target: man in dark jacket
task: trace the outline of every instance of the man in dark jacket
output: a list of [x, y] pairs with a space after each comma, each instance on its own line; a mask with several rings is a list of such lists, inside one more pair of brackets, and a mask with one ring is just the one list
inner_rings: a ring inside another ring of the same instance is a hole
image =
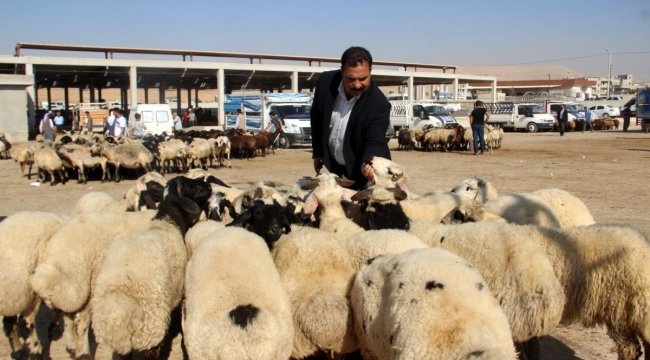
[[564, 136], [566, 125], [568, 121], [568, 113], [564, 105], [560, 105], [560, 110], [558, 110], [557, 118], [558, 122], [558, 126], [560, 133], [561, 136]]
[[376, 156], [390, 159], [390, 152], [387, 145], [385, 135], [388, 128], [391, 104], [371, 79], [372, 57], [366, 49], [359, 47], [351, 47], [344, 52], [341, 59], [341, 69], [321, 74], [316, 88], [311, 113], [312, 142], [314, 169], [318, 173], [323, 165], [331, 172], [355, 181], [354, 188], [360, 189], [366, 186], [368, 180], [373, 180], [374, 174], [371, 166], [366, 163]]

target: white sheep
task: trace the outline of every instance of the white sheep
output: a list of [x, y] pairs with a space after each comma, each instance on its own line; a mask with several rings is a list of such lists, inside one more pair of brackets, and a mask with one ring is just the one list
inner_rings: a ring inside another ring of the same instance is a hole
[[186, 146], [186, 150], [187, 158], [192, 160], [192, 166], [199, 166], [206, 169], [208, 168], [208, 160], [210, 160], [212, 156], [212, 147], [208, 141], [208, 140], [201, 138], [194, 138], [190, 144]]
[[43, 145], [35, 142], [25, 142], [23, 143], [17, 143], [13, 144], [9, 152], [11, 156], [15, 162], [19, 163], [20, 167], [20, 175], [21, 177], [25, 175], [25, 167], [27, 167], [27, 174], [28, 179], [31, 179], [31, 171], [34, 161], [34, 154], [37, 148], [39, 148]]
[[264, 240], [258, 236], [241, 228], [230, 227], [213, 232], [196, 247], [187, 267], [185, 286], [186, 286], [183, 317], [184, 343], [190, 358], [199, 359], [269, 359], [287, 360], [291, 354], [294, 335], [291, 308], [288, 297], [280, 282], [280, 278]]
[[115, 165], [115, 182], [121, 182], [120, 169], [122, 167], [132, 169], [138, 169], [142, 168], [146, 171], [150, 171], [154, 158], [150, 151], [140, 143], [114, 145], [95, 143], [92, 147], [92, 154], [100, 154], [106, 158], [110, 164]]
[[225, 227], [225, 223], [212, 220], [208, 220], [204, 221], [200, 221], [189, 229], [184, 238], [186, 247], [187, 254], [187, 258], [191, 259], [194, 249], [204, 240], [212, 233]]
[[498, 193], [491, 182], [485, 180], [477, 176], [462, 181], [450, 191], [466, 198], [485, 203], [498, 197]]
[[577, 197], [569, 192], [561, 189], [553, 188], [547, 188], [538, 190], [532, 192], [532, 194], [542, 199], [551, 209], [559, 221], [561, 229], [575, 226], [591, 225], [595, 223], [594, 219], [586, 205]]
[[219, 136], [216, 140], [215, 148], [216, 156], [220, 166], [223, 167], [224, 165], [224, 158], [226, 158], [228, 163], [228, 168], [232, 168], [230, 159], [231, 149], [231, 143], [230, 139], [226, 136]]
[[401, 230], [393, 230], [388, 229], [384, 230], [369, 230], [351, 236], [344, 241], [343, 245], [348, 255], [351, 266], [357, 271], [368, 261], [378, 256], [386, 254], [394, 254], [417, 248], [428, 248], [429, 246], [413, 235]]
[[498, 360], [517, 359], [506, 317], [478, 271], [467, 261], [445, 250], [428, 248], [412, 250], [399, 254], [381, 256], [362, 268], [356, 276], [351, 292], [351, 299], [355, 317], [355, 329], [361, 345], [362, 355], [368, 359], [454, 359], [483, 359]]
[[628, 225], [597, 224], [589, 226], [584, 226], [561, 229], [544, 228], [533, 226], [523, 226], [529, 237], [539, 242], [552, 262], [556, 276], [561, 280], [567, 298], [561, 323], [569, 324], [576, 323], [586, 327], [604, 326], [617, 347], [618, 359], [623, 360], [637, 359], [641, 355], [638, 337], [643, 345], [646, 356], [650, 350], [650, 272], [650, 246], [647, 236]]
[[199, 217], [201, 210], [191, 199], [167, 196], [160, 205], [155, 217], [144, 227], [116, 240], [107, 248], [104, 259], [96, 277], [96, 284], [92, 300], [92, 322], [94, 332], [99, 343], [105, 344], [119, 354], [125, 355], [135, 351], [157, 352], [169, 327], [172, 311], [178, 306], [182, 298], [187, 255], [183, 237], [187, 230]]
[[88, 213], [74, 217], [63, 225], [50, 239], [31, 279], [32, 287], [48, 306], [61, 310], [70, 315], [74, 314], [75, 324], [74, 344], [67, 343], [68, 348], [73, 348], [77, 357], [89, 354], [88, 332], [91, 313], [91, 298], [94, 291], [96, 276], [103, 260], [106, 248], [116, 239], [147, 225], [153, 216], [152, 212], [144, 211], [135, 213], [120, 212], [102, 213]]
[[185, 142], [179, 139], [170, 139], [160, 143], [158, 147], [158, 152], [159, 154], [161, 171], [163, 174], [171, 171], [171, 164], [183, 170], [186, 166], [186, 146]]
[[455, 225], [433, 224], [421, 221], [412, 221], [409, 232], [421, 239], [426, 244], [453, 252], [473, 263], [486, 280], [488, 288], [494, 293], [509, 320], [514, 341], [520, 343], [538, 336], [546, 335], [553, 331], [560, 321], [565, 302], [565, 295], [559, 279], [554, 275], [551, 260], [543, 254], [543, 248], [528, 236], [524, 228], [514, 224], [485, 221]]
[[409, 194], [408, 180], [408, 176], [403, 166], [388, 159], [376, 156], [371, 159], [370, 163], [374, 173], [373, 184], [378, 187], [389, 188], [398, 188]]
[[517, 193], [513, 194], [502, 195], [494, 199], [487, 202], [486, 205], [491, 211], [497, 214], [509, 222], [522, 225], [531, 224], [547, 227], [553, 227], [557, 228], [561, 227], [561, 223], [553, 210], [539, 197], [533, 194], [527, 193]]
[[78, 176], [78, 182], [83, 183], [87, 183], [87, 178], [85, 172], [85, 168], [93, 168], [100, 167], [102, 171], [101, 182], [105, 181], [107, 178], [107, 161], [105, 157], [99, 156], [93, 156], [91, 152], [91, 148], [87, 146], [82, 146], [71, 143], [61, 146], [57, 151], [58, 155], [63, 159], [70, 163], [71, 166], [77, 170]]
[[65, 183], [67, 180], [67, 175], [64, 168], [63, 162], [54, 149], [49, 146], [44, 146], [34, 152], [34, 164], [37, 168], [39, 173], [39, 180], [44, 181], [46, 172], [49, 176], [50, 184], [55, 185], [57, 181], [57, 175], [60, 182]]
[[[9, 338], [12, 352], [17, 353], [23, 351], [27, 354], [40, 354], [42, 350], [41, 342], [39, 342], [35, 329], [36, 316], [40, 308], [41, 302], [32, 289], [30, 280], [36, 268], [38, 260], [51, 236], [59, 229], [62, 223], [66, 220], [66, 216], [52, 213], [33, 211], [24, 211], [10, 215], [0, 223], [0, 278], [0, 316], [4, 316], [5, 328], [11, 320], [11, 327], [4, 329]], [[27, 331], [25, 343], [21, 345], [17, 333], [18, 321], [18, 315], [25, 320]]]
[[287, 292], [291, 303], [295, 333], [291, 358], [303, 358], [321, 351], [334, 354], [345, 354], [356, 350], [358, 345], [353, 326], [353, 320], [348, 295], [350, 280], [354, 274], [354, 270], [351, 266], [345, 249], [336, 241], [332, 239], [332, 234], [318, 229], [294, 226], [291, 233], [283, 235], [274, 247], [272, 253], [283, 287]]

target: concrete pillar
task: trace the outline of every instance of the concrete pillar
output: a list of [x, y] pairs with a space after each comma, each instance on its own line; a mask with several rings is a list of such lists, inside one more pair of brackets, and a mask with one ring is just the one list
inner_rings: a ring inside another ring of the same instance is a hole
[[158, 95], [158, 103], [162, 104], [165, 103], [165, 93], [166, 85], [161, 83], [159, 88]]
[[217, 77], [218, 99], [217, 124], [218, 125], [223, 125], [225, 130], [225, 113], [224, 109], [225, 97], [225, 73], [223, 68], [217, 69]]
[[78, 95], [79, 99], [79, 103], [83, 103], [84, 101], [84, 97], [83, 90], [85, 90], [81, 87], [78, 89], [79, 93]]
[[199, 98], [198, 94], [199, 90], [197, 87], [194, 92], [194, 97], [195, 103], [194, 108], [198, 108], [199, 106]]
[[[95, 86], [95, 79], [93, 78], [91, 78], [89, 84], [89, 101], [92, 103], [98, 102], [96, 100], [95, 91], [96, 87]], [[99, 97], [101, 97], [101, 93], [100, 92]]]
[[297, 93], [300, 91], [299, 86], [299, 79], [298, 72], [296, 71], [294, 71], [291, 76], [292, 91], [293, 93]]
[[187, 91], [187, 103], [188, 109], [192, 104], [192, 95], [191, 88], [188, 88]]
[[47, 93], [48, 111], [51, 111], [52, 104], [51, 93], [51, 88], [49, 85], [47, 88]]
[[177, 100], [176, 105], [177, 103], [177, 108], [176, 110], [179, 116], [182, 114], [181, 111], [181, 90], [179, 86], [176, 90], [176, 96]]
[[[137, 67], [131, 66], [129, 70], [130, 99], [129, 103], [130, 105], [129, 110], [135, 110], [137, 106], [138, 101], [137, 86]], [[123, 109], [127, 109], [124, 105], [125, 101], [121, 100], [123, 105]], [[123, 90], [126, 92], [126, 89]], [[123, 97], [126, 98], [126, 95]]]
[[411, 75], [408, 79], [408, 85], [407, 83], [408, 90], [407, 88], [408, 94], [408, 99], [411, 100], [415, 100], [414, 81], [414, 77], [412, 76]]
[[493, 102], [497, 102], [497, 81], [495, 80], [493, 81], [492, 82], [492, 100]]
[[455, 100], [458, 100], [459, 84], [458, 77], [455, 77], [453, 81], [453, 97], [451, 97]]
[[64, 87], [64, 100], [65, 106], [64, 110], [67, 112], [69, 108], [69, 89], [68, 87]]
[[96, 100], [91, 102], [96, 102], [98, 100], [103, 99], [102, 96], [102, 88], [100, 87], [98, 88], [97, 89], [97, 95]]
[[143, 91], [144, 89], [144, 103], [147, 104], [149, 103], [148, 88], [144, 88]]
[[[37, 91], [34, 82], [32, 82], [32, 85], [28, 86], [26, 90], [27, 90], [27, 98], [28, 120], [28, 125], [30, 129], [34, 128], [36, 125], [35, 111], [38, 106]], [[30, 63], [25, 64], [25, 75], [33, 77], [34, 74], [33, 69], [33, 65]]]

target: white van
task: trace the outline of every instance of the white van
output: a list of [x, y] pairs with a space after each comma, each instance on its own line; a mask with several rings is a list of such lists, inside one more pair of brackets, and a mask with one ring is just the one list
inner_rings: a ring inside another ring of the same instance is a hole
[[159, 135], [165, 132], [168, 134], [172, 134], [173, 124], [172, 112], [169, 104], [138, 104], [135, 112], [132, 111], [129, 116], [129, 126], [135, 122], [135, 113], [140, 114], [144, 122], [146, 129], [144, 132], [145, 134]]

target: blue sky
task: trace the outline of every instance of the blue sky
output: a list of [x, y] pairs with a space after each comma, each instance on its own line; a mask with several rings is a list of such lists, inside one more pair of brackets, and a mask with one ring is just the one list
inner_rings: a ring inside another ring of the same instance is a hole
[[[650, 0], [606, 0], [432, 1], [420, 0], [328, 1], [306, 0], [262, 1], [242, 0], [220, 1], [196, 0], [116, 0], [112, 1], [72, 0], [46, 1], [3, 0], [0, 15], [0, 55], [12, 55], [17, 42], [180, 49], [335, 57], [339, 57], [343, 50], [352, 45], [365, 46], [379, 60], [458, 65], [564, 65], [588, 75], [606, 76], [608, 62], [606, 48], [612, 50], [613, 74], [632, 73], [637, 80], [650, 81]], [[26, 50], [25, 54], [44, 55], [40, 52]]]

